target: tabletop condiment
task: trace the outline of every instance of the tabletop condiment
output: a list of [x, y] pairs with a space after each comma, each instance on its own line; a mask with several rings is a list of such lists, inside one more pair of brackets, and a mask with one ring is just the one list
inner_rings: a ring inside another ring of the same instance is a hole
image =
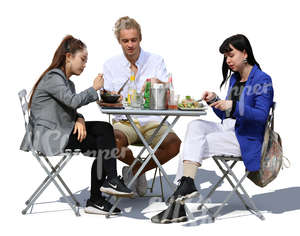
[[173, 84], [172, 74], [170, 73], [168, 77], [168, 90], [167, 95], [168, 109], [177, 109], [177, 104], [175, 102], [175, 92]]
[[146, 85], [144, 95], [144, 107], [145, 109], [149, 109], [150, 107], [150, 94], [151, 84], [151, 80], [149, 77], [146, 81]]

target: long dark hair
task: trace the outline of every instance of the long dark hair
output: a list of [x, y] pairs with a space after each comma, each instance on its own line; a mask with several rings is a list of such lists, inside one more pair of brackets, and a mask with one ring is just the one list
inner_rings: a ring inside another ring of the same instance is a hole
[[[242, 52], [245, 50], [248, 56], [247, 58], [247, 62], [251, 65], [257, 65], [260, 70], [260, 66], [256, 60], [253, 54], [252, 48], [250, 43], [246, 36], [245, 36], [241, 34], [237, 34], [230, 37], [225, 40], [222, 44], [219, 49], [219, 52], [222, 54], [232, 51], [232, 48], [230, 48], [230, 44], [231, 45], [236, 49]], [[224, 85], [232, 73], [232, 71], [228, 65], [227, 66], [225, 55], [224, 57], [222, 67], [223, 80], [220, 86], [220, 88]]]
[[47, 72], [55, 68], [59, 68], [60, 69], [65, 73], [66, 55], [66, 53], [70, 53], [73, 55], [78, 51], [86, 48], [86, 45], [80, 40], [75, 38], [71, 35], [66, 35], [68, 36], [65, 36], [60, 44], [56, 50], [54, 56], [50, 65], [42, 74], [32, 88], [29, 103], [29, 108], [31, 107], [33, 95], [38, 85]]

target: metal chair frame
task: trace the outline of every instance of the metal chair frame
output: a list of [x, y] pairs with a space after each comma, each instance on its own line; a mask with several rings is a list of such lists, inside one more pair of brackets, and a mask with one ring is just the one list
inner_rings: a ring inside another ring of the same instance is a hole
[[[220, 215], [221, 210], [223, 209], [225, 205], [230, 199], [235, 192], [239, 198], [247, 210], [248, 210], [259, 218], [259, 219], [264, 220], [264, 217], [258, 209], [253, 201], [248, 194], [245, 189], [242, 185], [242, 183], [250, 172], [246, 170], [245, 174], [239, 179], [236, 175], [232, 170], [238, 161], [242, 161], [241, 155], [237, 157], [233, 156], [217, 155], [219, 156], [213, 156], [213, 159], [223, 174], [223, 175], [218, 181], [212, 188], [205, 198], [202, 200], [198, 210], [202, 209], [205, 205], [206, 202], [221, 184], [225, 177], [233, 189], [227, 196], [220, 206], [219, 206], [215, 212], [212, 211], [206, 207], [208, 211], [208, 214], [213, 222], [214, 222], [216, 218]], [[239, 188], [244, 193], [244, 197], [239, 191]]]
[[[62, 170], [71, 159], [74, 155], [78, 155], [80, 152], [79, 148], [73, 151], [69, 149], [65, 150], [65, 153], [60, 154], [59, 156], [62, 156], [55, 166], [51, 163], [48, 157], [42, 153], [34, 149], [32, 143], [32, 134], [31, 119], [29, 113], [28, 103], [26, 97], [27, 93], [25, 89], [18, 93], [21, 105], [25, 123], [25, 129], [28, 134], [28, 140], [32, 154], [37, 160], [46, 173], [48, 175], [25, 203], [27, 206], [23, 211], [22, 209], [22, 214], [26, 214], [29, 209], [34, 205], [36, 201], [44, 191], [48, 187], [50, 183], [54, 183], [54, 184], [65, 200], [74, 212], [76, 216], [80, 216], [79, 210], [80, 204], [75, 197], [60, 175], [60, 173]], [[70, 196], [73, 201], [73, 204], [63, 190], [59, 184], [59, 182], [62, 186], [67, 192]]]

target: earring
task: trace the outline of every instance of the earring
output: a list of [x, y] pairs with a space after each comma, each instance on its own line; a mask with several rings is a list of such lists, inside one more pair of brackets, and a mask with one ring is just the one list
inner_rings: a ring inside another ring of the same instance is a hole
[[244, 58], [243, 61], [244, 64], [247, 64], [248, 63], [247, 58]]

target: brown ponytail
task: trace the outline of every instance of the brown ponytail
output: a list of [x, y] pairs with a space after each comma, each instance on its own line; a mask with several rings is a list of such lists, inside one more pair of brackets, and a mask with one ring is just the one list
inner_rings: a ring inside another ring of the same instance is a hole
[[31, 107], [33, 95], [37, 87], [41, 80], [47, 72], [55, 68], [57, 68], [62, 69], [65, 74], [65, 71], [66, 53], [70, 53], [74, 55], [78, 50], [86, 49], [86, 45], [80, 40], [75, 38], [71, 35], [68, 35], [64, 37], [64, 38], [57, 49], [56, 50], [54, 56], [50, 65], [42, 74], [32, 88], [29, 103], [29, 108]]

